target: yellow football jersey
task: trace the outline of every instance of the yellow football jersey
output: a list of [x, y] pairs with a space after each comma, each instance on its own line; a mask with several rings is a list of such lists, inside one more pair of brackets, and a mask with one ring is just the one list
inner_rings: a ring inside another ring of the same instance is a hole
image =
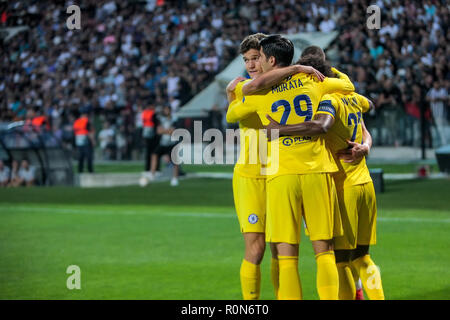
[[[267, 143], [264, 133], [259, 130], [263, 128], [261, 121], [255, 112], [248, 117], [239, 121], [239, 127], [240, 151], [239, 158], [234, 168], [234, 172], [236, 172], [242, 176], [252, 178], [266, 178], [266, 176], [261, 173], [261, 158], [264, 162], [267, 155], [266, 149]], [[250, 79], [237, 84], [235, 90], [236, 99], [231, 102], [228, 110], [231, 110], [236, 105], [241, 105], [243, 98], [242, 88], [245, 83], [251, 81]], [[227, 114], [227, 121], [228, 119], [228, 112]]]
[[[283, 124], [296, 124], [311, 120], [324, 94], [338, 91], [348, 93], [354, 91], [354, 86], [346, 75], [335, 71], [341, 79], [333, 78], [326, 78], [323, 82], [319, 82], [312, 77], [301, 73], [287, 78], [277, 85], [257, 95], [244, 96], [242, 103], [237, 103], [228, 109], [227, 119], [233, 121], [241, 121], [256, 112], [264, 125], [269, 122], [265, 115], [268, 114], [275, 120]], [[288, 137], [281, 137], [268, 143], [267, 150], [269, 157], [266, 174], [271, 178], [281, 175], [290, 174], [304, 174], [326, 172], [336, 172], [338, 169], [331, 153], [325, 146], [325, 140], [323, 136], [290, 136]]]
[[[362, 143], [362, 128], [361, 124], [362, 118], [362, 113], [369, 111], [369, 102], [365, 97], [356, 93], [346, 94], [335, 93], [323, 96], [318, 108], [317, 114], [325, 114], [333, 116], [335, 122], [333, 126], [326, 135], [327, 145], [335, 156], [337, 151], [348, 147], [346, 140]], [[341, 187], [361, 184], [373, 181], [372, 180], [364, 158], [358, 163], [346, 163], [336, 158], [336, 162], [340, 171], [334, 174], [335, 182], [337, 187]]]

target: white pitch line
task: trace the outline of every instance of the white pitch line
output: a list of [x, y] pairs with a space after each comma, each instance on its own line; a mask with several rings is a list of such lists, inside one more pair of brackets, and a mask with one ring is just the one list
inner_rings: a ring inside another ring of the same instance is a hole
[[404, 217], [406, 218], [400, 217], [378, 217], [377, 220], [382, 222], [386, 221], [399, 222], [405, 222], [403, 221], [410, 222], [422, 222], [441, 223], [450, 223], [450, 219], [436, 219], [426, 218], [422, 218]]
[[118, 210], [116, 209], [112, 210], [106, 209], [102, 211], [98, 209], [96, 210], [84, 209], [66, 208], [44, 207], [37, 207], [16, 206], [12, 207], [6, 207], [2, 209], [4, 210], [30, 212], [56, 213], [71, 214], [84, 214], [105, 215], [112, 214], [135, 215], [157, 215], [174, 217], [181, 216], [203, 218], [235, 218], [235, 214], [211, 213], [183, 212], [167, 212], [162, 209], [136, 210]]
[[[186, 211], [180, 212], [167, 212], [163, 209], [135, 210], [109, 210], [107, 209], [103, 212], [98, 210], [63, 208], [37, 207], [13, 206], [15, 207], [7, 207], [3, 209], [14, 211], [56, 213], [79, 214], [91, 214], [102, 215], [113, 214], [136, 215], [156, 215], [174, 217], [184, 217], [207, 218], [231, 218], [235, 219], [236, 215], [233, 213], [228, 214], [220, 213], [209, 213], [187, 212]], [[450, 223], [450, 219], [435, 218], [437, 219], [429, 218], [401, 217], [378, 217], [377, 222], [405, 222], [428, 223]]]

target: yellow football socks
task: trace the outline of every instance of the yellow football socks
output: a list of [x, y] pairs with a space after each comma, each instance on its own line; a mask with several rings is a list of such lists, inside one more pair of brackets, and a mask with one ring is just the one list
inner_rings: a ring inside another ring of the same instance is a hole
[[260, 288], [261, 276], [260, 265], [256, 265], [247, 261], [247, 260], [243, 259], [240, 270], [240, 274], [241, 286], [243, 297], [244, 300], [258, 300], [260, 296]]
[[352, 263], [358, 273], [361, 280], [364, 288], [367, 295], [370, 300], [384, 300], [384, 294], [382, 286], [380, 271], [368, 254], [352, 261]]
[[339, 278], [335, 260], [334, 251], [325, 251], [327, 252], [320, 253], [316, 255], [317, 271], [317, 288], [320, 300], [338, 300]]
[[271, 262], [271, 278], [274, 289], [275, 295], [275, 299], [279, 300], [278, 299], [279, 283], [279, 263], [278, 259], [272, 257]]
[[279, 281], [278, 300], [302, 300], [302, 292], [300, 279], [298, 269], [298, 256], [278, 256], [279, 266]]
[[339, 280], [339, 295], [338, 293], [339, 300], [354, 300], [356, 295], [356, 290], [355, 283], [352, 272], [349, 262], [341, 262], [336, 264], [338, 272]]

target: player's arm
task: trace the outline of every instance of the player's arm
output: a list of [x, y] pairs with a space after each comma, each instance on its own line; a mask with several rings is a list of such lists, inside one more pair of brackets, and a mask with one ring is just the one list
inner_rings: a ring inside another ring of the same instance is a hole
[[243, 84], [236, 78], [231, 82], [227, 88], [227, 90], [233, 90], [234, 94], [234, 98], [229, 105], [227, 110], [226, 119], [228, 123], [234, 123], [244, 119], [248, 117], [251, 113], [256, 112], [255, 107], [248, 103], [244, 103], [245, 99], [243, 96], [242, 89]]
[[321, 84], [322, 92], [323, 95], [328, 93], [339, 92], [346, 94], [353, 92], [355, 88], [353, 84], [347, 75], [341, 72], [334, 68], [332, 68], [333, 74], [334, 72], [337, 77], [338, 78], [331, 78], [327, 77]]
[[268, 125], [264, 126], [267, 131], [267, 136], [269, 141], [273, 140], [272, 139], [272, 130], [278, 130], [278, 136], [291, 136], [304, 135], [313, 136], [327, 133], [330, 128], [334, 125], [335, 119], [333, 114], [326, 112], [322, 112], [315, 115], [313, 120], [304, 122], [299, 124], [289, 125], [282, 125], [275, 121], [269, 115], [265, 115], [269, 121]]
[[298, 65], [294, 65], [285, 67], [272, 70], [245, 84], [242, 89], [243, 95], [251, 95], [255, 93], [264, 89], [267, 89], [279, 83], [284, 79], [289, 76], [299, 73], [303, 73], [310, 74], [316, 76], [319, 81], [323, 81], [325, 79], [324, 75], [314, 68], [310, 66]]
[[269, 116], [266, 116], [270, 121], [269, 125], [264, 127], [268, 130], [267, 131], [268, 141], [272, 140], [272, 134], [271, 129], [279, 129], [279, 136], [288, 135], [306, 135], [313, 136], [327, 133], [329, 129], [333, 126], [335, 121], [336, 109], [332, 104], [331, 100], [322, 100], [319, 104], [318, 108], [313, 120], [304, 122], [299, 124], [289, 125], [281, 125], [275, 121]]
[[348, 149], [339, 150], [336, 154], [337, 154], [338, 158], [342, 160], [347, 163], [358, 163], [365, 157], [369, 155], [372, 144], [372, 138], [369, 132], [366, 128], [362, 119], [361, 122], [363, 139], [363, 143], [361, 144], [347, 140], [349, 147]]
[[[350, 141], [347, 141], [349, 148], [347, 149], [339, 150], [337, 153], [338, 158], [342, 160], [347, 163], [356, 163], [361, 161], [365, 157], [369, 155], [372, 145], [372, 137], [370, 133], [367, 129], [363, 120], [361, 118], [362, 138], [362, 144]], [[363, 112], [366, 112], [375, 108], [373, 102], [369, 99], [361, 95], [357, 95], [363, 108]]]
[[236, 90], [236, 85], [240, 82], [246, 80], [246, 78], [242, 77], [238, 77], [229, 82], [229, 83], [226, 88], [226, 92], [228, 103], [230, 103], [234, 100], [236, 99], [235, 88]]
[[366, 157], [370, 152], [370, 150], [372, 146], [372, 137], [370, 133], [367, 129], [363, 120], [362, 118], [361, 120], [362, 131], [363, 139], [363, 146], [364, 144], [367, 148], [367, 150]]
[[[372, 146], [372, 137], [370, 133], [367, 129], [366, 127], [363, 119], [361, 119], [362, 137], [363, 141], [362, 139], [363, 144], [361, 144], [364, 155], [364, 157], [368, 155]], [[362, 107], [362, 112], [365, 113], [375, 109], [374, 103], [368, 98], [362, 95], [358, 94], [358, 98]]]
[[226, 119], [228, 123], [234, 123], [242, 120], [246, 118], [256, 111], [256, 108], [250, 104], [246, 103], [242, 100], [235, 99], [229, 104], [226, 116]]

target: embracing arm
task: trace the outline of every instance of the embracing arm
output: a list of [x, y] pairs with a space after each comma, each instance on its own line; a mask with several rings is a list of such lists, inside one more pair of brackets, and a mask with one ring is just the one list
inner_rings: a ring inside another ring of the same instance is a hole
[[237, 122], [246, 118], [251, 114], [255, 112], [256, 112], [256, 110], [252, 105], [246, 104], [241, 100], [236, 99], [232, 101], [232, 102], [229, 106], [227, 111], [226, 118], [227, 122], [232, 123], [233, 123]]
[[254, 111], [251, 105], [247, 104], [244, 104], [244, 98], [242, 94], [242, 85], [241, 81], [246, 79], [241, 77], [237, 77], [229, 83], [226, 89], [227, 97], [229, 104], [227, 111], [226, 118], [227, 122], [234, 123], [246, 118]]
[[289, 76], [299, 73], [314, 74], [321, 82], [325, 78], [322, 73], [310, 66], [296, 65], [291, 65], [291, 66], [275, 69], [268, 72], [249, 82], [244, 85], [242, 90], [244, 95], [250, 95], [254, 94], [260, 90], [267, 89], [279, 83], [284, 79]]
[[363, 137], [363, 145], [367, 146], [368, 150], [366, 155], [368, 155], [372, 146], [372, 137], [370, 133], [365, 126], [364, 122], [365, 121], [361, 120], [362, 131]]
[[348, 149], [339, 150], [337, 153], [338, 158], [342, 160], [346, 163], [357, 163], [361, 161], [365, 157], [369, 155], [372, 145], [372, 138], [370, 133], [365, 126], [363, 119], [361, 122], [363, 139], [363, 143], [361, 144], [347, 140], [349, 147]]
[[346, 74], [342, 73], [333, 67], [332, 70], [338, 77], [339, 78], [326, 78], [324, 82], [322, 82], [322, 87], [323, 91], [322, 94], [332, 93], [337, 91], [346, 94], [353, 92], [355, 89], [354, 85]]
[[267, 136], [269, 141], [273, 140], [272, 139], [271, 130], [279, 130], [279, 136], [286, 136], [309, 135], [313, 136], [327, 133], [329, 129], [333, 126], [335, 119], [331, 115], [325, 114], [317, 114], [314, 118], [314, 120], [304, 122], [299, 124], [289, 125], [281, 125], [270, 117], [271, 116], [267, 115], [266, 116], [270, 123], [264, 127], [267, 129]]
[[230, 81], [226, 88], [226, 92], [228, 103], [230, 103], [234, 100], [236, 99], [236, 95], [235, 90], [238, 83], [247, 79], [243, 77], [236, 77], [236, 78]]

